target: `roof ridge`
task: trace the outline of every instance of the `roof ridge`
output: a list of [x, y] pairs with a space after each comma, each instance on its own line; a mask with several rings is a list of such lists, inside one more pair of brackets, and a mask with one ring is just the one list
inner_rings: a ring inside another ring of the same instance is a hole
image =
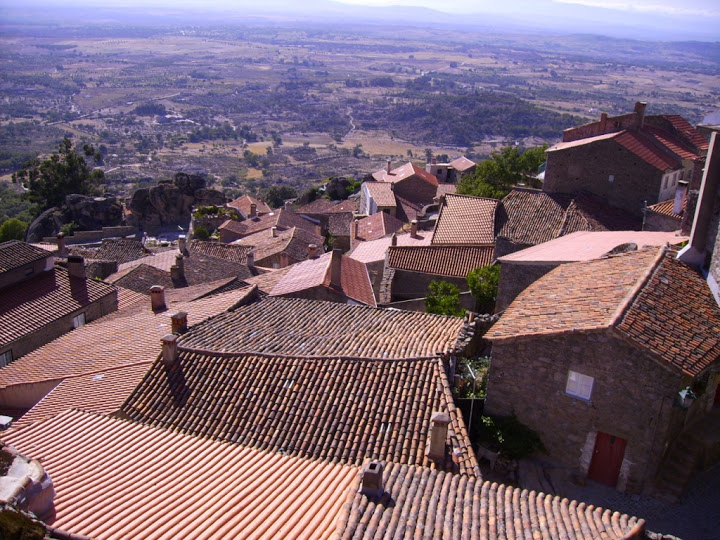
[[659, 248], [658, 252], [647, 269], [646, 269], [641, 277], [636, 282], [619, 305], [610, 321], [609, 327], [616, 327], [624, 317], [629, 309], [633, 305], [640, 293], [645, 287], [654, 273], [657, 271], [668, 250], [667, 245]]
[[[438, 352], [433, 356], [425, 356], [394, 358], [388, 357], [369, 357], [342, 355], [315, 355], [287, 354], [272, 352], [240, 351], [219, 351], [208, 349], [189, 347], [184, 347], [181, 342], [178, 346], [179, 352], [224, 358], [232, 358], [244, 356], [252, 356], [266, 358], [295, 359], [300, 360], [336, 360], [370, 362], [397, 362], [401, 361], [414, 362], [440, 361], [444, 353]], [[161, 359], [161, 354], [155, 360], [148, 362], [141, 362], [131, 365], [137, 365], [145, 363], [153, 363]]]

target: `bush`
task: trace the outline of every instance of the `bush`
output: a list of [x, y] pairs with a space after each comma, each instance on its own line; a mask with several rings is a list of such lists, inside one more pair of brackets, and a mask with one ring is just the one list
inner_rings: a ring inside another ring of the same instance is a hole
[[500, 266], [497, 265], [473, 269], [469, 272], [467, 278], [468, 287], [476, 301], [477, 309], [482, 312], [490, 313], [494, 310], [498, 289], [500, 273]]
[[4, 242], [10, 240], [23, 240], [24, 238], [27, 225], [28, 224], [16, 218], [10, 218], [0, 225], [0, 242]]
[[515, 415], [505, 417], [496, 417], [482, 416], [482, 427], [479, 434], [480, 442], [489, 447], [498, 450], [501, 455], [511, 459], [523, 459], [538, 451], [547, 452], [538, 434], [520, 422]]
[[206, 227], [205, 227], [201, 225], [194, 228], [193, 236], [198, 239], [201, 240], [208, 240], [210, 237], [210, 235]]
[[462, 316], [465, 312], [461, 307], [459, 298], [460, 292], [459, 288], [451, 283], [444, 281], [437, 281], [433, 280], [429, 285], [429, 293], [425, 299], [426, 312], [429, 313], [443, 315]]

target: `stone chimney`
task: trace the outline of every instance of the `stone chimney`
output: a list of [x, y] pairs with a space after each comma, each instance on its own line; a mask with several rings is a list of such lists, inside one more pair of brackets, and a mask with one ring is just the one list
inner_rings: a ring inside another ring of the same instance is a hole
[[384, 492], [383, 477], [383, 463], [376, 461], [370, 461], [364, 465], [361, 471], [361, 478], [359, 491], [360, 493], [369, 497], [378, 497], [382, 496]]
[[161, 339], [162, 347], [162, 359], [164, 364], [168, 367], [172, 366], [177, 360], [178, 354], [177, 340], [177, 336], [173, 334], [167, 334]]
[[606, 112], [602, 112], [604, 113], [601, 113], [600, 122], [600, 130], [603, 134], [604, 133], [607, 127], [607, 123], [608, 115]]
[[418, 228], [418, 221], [416, 220], [412, 220], [411, 223], [410, 234], [412, 238], [417, 238]]
[[176, 313], [171, 316], [171, 326], [173, 334], [182, 334], [186, 333], [188, 329], [187, 313], [182, 311], [177, 313]]
[[431, 163], [432, 165], [436, 165], [437, 164], [437, 160], [436, 157], [433, 156], [431, 159]]
[[644, 125], [644, 121], [646, 108], [647, 104], [646, 102], [636, 102], [635, 106], [634, 111], [637, 115], [637, 121], [636, 125], [637, 129], [642, 129]]
[[285, 252], [281, 252], [279, 256], [280, 258], [280, 268], [285, 268], [290, 265], [289, 264], [289, 257], [287, 253]]
[[331, 287], [337, 290], [341, 290], [342, 288], [341, 280], [342, 268], [342, 249], [333, 249], [331, 256], [331, 262], [330, 266], [331, 276], [331, 281], [330, 283]]
[[66, 249], [65, 236], [63, 232], [59, 232], [56, 236], [57, 245], [57, 249], [58, 255], [63, 256], [66, 254]]
[[358, 238], [359, 221], [355, 220], [353, 223], [352, 228], [352, 239], [355, 240]]
[[397, 234], [395, 233], [393, 233], [391, 237], [391, 246], [397, 246]]
[[70, 255], [67, 259], [67, 270], [70, 277], [86, 279], [85, 271], [84, 257], [75, 255]]
[[434, 412], [431, 418], [432, 426], [431, 424], [430, 435], [426, 451], [426, 455], [432, 459], [445, 459], [445, 449], [447, 436], [448, 426], [450, 422], [450, 418], [448, 414], [443, 412]]
[[250, 209], [249, 218], [255, 218], [257, 215], [257, 207], [256, 203], [251, 203], [250, 205]]
[[181, 234], [178, 238], [178, 250], [182, 253], [184, 253], [186, 248], [186, 236]]
[[687, 193], [688, 187], [688, 181], [679, 181], [676, 190], [673, 208], [673, 212], [678, 215], [682, 214], [684, 200]]
[[273, 239], [274, 238], [277, 236], [277, 228], [276, 226], [272, 226], [270, 229], [270, 235]]
[[313, 259], [317, 257], [317, 253], [318, 247], [316, 244], [309, 244], [308, 247], [308, 259]]
[[183, 254], [178, 252], [175, 257], [175, 264], [171, 268], [171, 279], [174, 281], [181, 281], [185, 279], [184, 274], [184, 259]]
[[246, 263], [249, 268], [254, 268], [255, 264], [255, 256], [254, 251], [249, 251], [246, 255]]
[[159, 285], [155, 285], [150, 288], [151, 304], [151, 309], [155, 312], [166, 309], [164, 288]]
[[387, 167], [386, 171], [388, 175], [391, 174], [392, 161], [388, 159], [387, 162]]

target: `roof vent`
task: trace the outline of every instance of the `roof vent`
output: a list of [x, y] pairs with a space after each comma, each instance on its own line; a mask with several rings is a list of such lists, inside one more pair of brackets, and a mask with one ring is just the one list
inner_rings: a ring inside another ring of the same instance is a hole
[[376, 461], [371, 461], [363, 466], [361, 473], [361, 479], [359, 492], [369, 497], [379, 497], [384, 493], [383, 478], [383, 463]]
[[418, 234], [418, 221], [416, 220], [411, 220], [410, 234], [412, 238], [417, 238]]
[[317, 255], [318, 246], [315, 244], [309, 244], [308, 247], [308, 259], [314, 259]]
[[450, 417], [447, 413], [441, 412], [434, 412], [431, 418], [432, 425], [430, 431], [430, 436], [427, 447], [426, 454], [430, 459], [445, 459], [445, 453], [448, 425], [450, 422]]
[[56, 236], [57, 245], [57, 249], [58, 255], [62, 256], [66, 255], [66, 250], [65, 235], [63, 232], [59, 232]]

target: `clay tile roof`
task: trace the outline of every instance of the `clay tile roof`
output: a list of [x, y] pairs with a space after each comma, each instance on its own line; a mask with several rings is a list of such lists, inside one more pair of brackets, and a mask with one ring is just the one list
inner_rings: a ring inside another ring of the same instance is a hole
[[0, 244], [0, 273], [6, 272], [15, 268], [29, 264], [42, 259], [48, 258], [51, 254], [45, 250], [17, 240], [10, 240]]
[[[136, 422], [290, 455], [358, 465], [366, 459], [383, 459], [464, 473], [473, 477], [479, 472], [460, 411], [455, 407], [441, 359], [385, 360], [338, 358], [303, 358], [255, 355], [211, 354], [181, 347], [178, 359], [169, 372], [160, 358], [121, 409], [123, 413]], [[433, 411], [447, 412], [451, 420], [448, 430], [449, 451], [446, 459], [436, 463], [425, 456]]]
[[266, 203], [246, 194], [228, 203], [227, 206], [233, 207], [241, 212], [243, 216], [247, 218], [250, 214], [251, 208], [251, 204], [256, 204], [256, 213], [260, 215], [271, 212], [272, 210]]
[[309, 245], [314, 244], [321, 250], [325, 239], [310, 231], [295, 227], [282, 231], [277, 231], [274, 237], [266, 230], [245, 237], [235, 241], [232, 245], [240, 245], [246, 248], [252, 247], [254, 252], [255, 264], [262, 266], [261, 261], [285, 251], [294, 263], [307, 259]]
[[[392, 240], [391, 235], [379, 239], [360, 243], [350, 252], [349, 256], [354, 259], [366, 264], [384, 260], [387, 250], [391, 246]], [[397, 246], [413, 246], [430, 245], [432, 236], [432, 232], [419, 230], [415, 238], [408, 233], [396, 234]]]
[[37, 331], [59, 319], [70, 315], [103, 298], [117, 295], [115, 287], [104, 282], [70, 277], [65, 269], [56, 267], [52, 270], [45, 271], [3, 289], [0, 295], [0, 344], [4, 345]]
[[219, 228], [230, 231], [241, 236], [245, 236], [262, 231], [267, 230], [274, 226], [282, 230], [293, 227], [297, 227], [305, 229], [311, 232], [315, 232], [315, 225], [309, 220], [286, 209], [280, 209], [258, 217], [249, 219], [242, 221], [229, 220], [223, 223]]
[[363, 241], [368, 241], [377, 239], [393, 233], [399, 230], [403, 227], [404, 223], [396, 218], [385, 212], [379, 212], [370, 216], [361, 219], [357, 221], [357, 239]]
[[140, 294], [149, 295], [151, 286], [158, 285], [170, 290], [175, 286], [168, 272], [146, 264], [140, 264], [108, 276], [107, 281], [119, 287], [131, 290]]
[[451, 161], [450, 164], [454, 169], [460, 172], [464, 172], [473, 167], [476, 166], [476, 163], [464, 156], [461, 156]]
[[390, 183], [378, 182], [365, 182], [363, 185], [368, 191], [379, 207], [395, 207], [396, 203], [395, 196]]
[[494, 246], [489, 244], [484, 246], [392, 246], [388, 248], [388, 267], [401, 270], [451, 277], [466, 277], [469, 271], [479, 267], [489, 266], [493, 260]]
[[341, 236], [351, 236], [351, 227], [353, 226], [354, 218], [354, 214], [351, 212], [343, 212], [341, 213], [332, 213], [328, 215], [328, 231], [331, 235], [336, 237]]
[[422, 313], [292, 298], [265, 297], [260, 300], [240, 307], [231, 313], [222, 314], [195, 327], [181, 338], [182, 347], [233, 353], [249, 352], [303, 356], [341, 356], [398, 359], [431, 356], [437, 354], [449, 354], [459, 351], [464, 325], [461, 318]]
[[357, 212], [359, 207], [359, 198], [350, 199], [341, 201], [327, 211], [329, 214], [338, 213]]
[[593, 540], [630, 538], [631, 533], [638, 533], [637, 538], [644, 537], [645, 524], [643, 520], [564, 498], [485, 481], [480, 478], [468, 478], [439, 471], [431, 471], [415, 466], [385, 463], [383, 474], [385, 494], [377, 498], [354, 492], [339, 517], [336, 539], [435, 538], [454, 540], [469, 538], [495, 539], [528, 538], [540, 540], [554, 540], [560, 538]]
[[334, 522], [356, 473], [356, 468], [282, 455], [141, 425], [75, 410], [63, 413], [50, 420], [7, 435], [7, 441], [24, 454], [38, 458], [53, 481], [55, 492], [53, 527], [92, 538], [299, 538], [329, 538], [333, 532]]
[[373, 178], [378, 181], [389, 183], [397, 183], [414, 176], [420, 178], [434, 186], [438, 186], [438, 180], [434, 175], [428, 172], [411, 162], [408, 162], [394, 169], [392, 169], [389, 175], [385, 169], [373, 173]]
[[167, 301], [168, 310], [155, 313], [150, 309], [150, 300], [113, 313], [84, 325], [20, 358], [0, 370], [0, 389], [15, 385], [58, 380], [74, 376], [99, 373], [115, 368], [153, 361], [161, 349], [159, 340], [171, 330], [170, 315], [180, 311], [188, 312], [188, 325], [196, 324], [209, 317], [235, 307], [253, 289], [249, 287], [242, 291], [234, 291], [190, 302], [171, 303]]
[[418, 214], [422, 211], [422, 205], [408, 200], [400, 196], [396, 196], [397, 208], [396, 213], [396, 217], [403, 222], [408, 223], [418, 218]]
[[617, 135], [614, 140], [619, 144], [653, 167], [662, 171], [671, 170], [678, 168], [682, 165], [681, 160], [675, 155], [659, 147], [646, 135], [641, 132], [626, 130]]
[[[669, 200], [665, 201], [646, 207], [646, 211], [647, 210], [660, 214], [678, 219], [678, 220], [682, 219], [682, 214], [676, 214], [674, 211], [674, 198]], [[687, 199], [686, 196], [683, 200], [682, 211], [686, 208]]]
[[663, 115], [672, 125], [700, 150], [708, 150], [709, 146], [709, 142], [697, 129], [693, 128], [689, 122], [686, 119], [679, 115]]
[[249, 285], [257, 286], [259, 291], [268, 295], [273, 289], [286, 274], [292, 270], [293, 266], [291, 265], [284, 268], [276, 269], [267, 269], [268, 271], [252, 277], [250, 278], [245, 278], [243, 281]]
[[494, 242], [494, 227], [495, 211], [499, 201], [487, 198], [448, 194], [445, 198], [445, 202], [441, 207], [432, 241], [433, 244], [488, 244]]
[[439, 197], [450, 194], [455, 194], [457, 190], [457, 185], [444, 183], [439, 185], [436, 192], [436, 196]]
[[251, 250], [243, 246], [208, 241], [196, 240], [195, 239], [188, 243], [187, 249], [190, 254], [208, 255], [217, 258], [240, 263], [246, 264], [247, 260], [247, 253]]
[[643, 130], [658, 141], [658, 143], [664, 146], [682, 159], [686, 159], [693, 160], [700, 157], [694, 150], [686, 146], [686, 144], [676, 138], [671, 134], [663, 130], [651, 127], [648, 127]]
[[[377, 307], [377, 305], [369, 274], [366, 265], [345, 255], [341, 255], [341, 288], [343, 293], [351, 299], [369, 306]], [[323, 284], [326, 288], [331, 286], [331, 273], [327, 271]]]
[[337, 201], [333, 201], [329, 199], [325, 198], [319, 198], [314, 201], [295, 209], [295, 214], [323, 214], [327, 213], [334, 207], [338, 204]]
[[77, 254], [86, 257], [87, 259], [108, 260], [115, 261], [119, 264], [130, 262], [148, 256], [151, 252], [145, 248], [139, 240], [127, 239], [103, 239], [100, 247], [93, 249], [84, 249], [71, 246], [68, 248], [69, 254]]

